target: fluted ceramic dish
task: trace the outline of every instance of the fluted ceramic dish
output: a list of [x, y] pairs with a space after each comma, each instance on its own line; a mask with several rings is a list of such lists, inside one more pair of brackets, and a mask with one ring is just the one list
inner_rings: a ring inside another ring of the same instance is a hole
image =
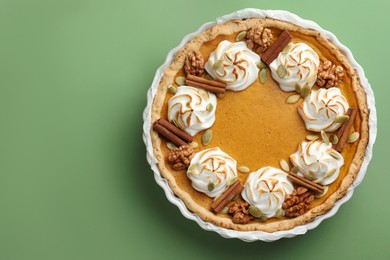
[[[360, 184], [363, 179], [372, 156], [372, 148], [376, 138], [377, 126], [377, 121], [374, 95], [362, 68], [355, 60], [350, 50], [338, 41], [335, 35], [330, 32], [323, 29], [318, 25], [312, 21], [303, 19], [287, 11], [275, 10], [243, 9], [233, 13], [217, 18], [216, 21], [203, 24], [198, 30], [190, 34], [186, 35], [178, 46], [169, 52], [165, 61], [157, 70], [152, 84], [147, 94], [147, 105], [143, 114], [144, 121], [143, 130], [143, 139], [145, 143], [147, 151], [147, 158], [155, 177], [157, 184], [161, 186], [165, 192], [167, 199], [178, 207], [183, 216], [196, 222], [205, 230], [216, 232], [226, 238], [237, 238], [247, 242], [259, 240], [270, 242], [286, 237], [288, 238], [304, 234], [309, 230], [316, 228], [322, 221], [335, 215], [341, 205], [348, 201], [351, 197], [356, 186]], [[366, 94], [369, 113], [369, 141], [366, 148], [365, 157], [356, 178], [344, 197], [335, 203], [332, 209], [326, 213], [319, 216], [309, 223], [286, 230], [269, 233], [261, 231], [239, 231], [223, 228], [204, 221], [199, 216], [188, 210], [183, 201], [176, 197], [166, 181], [161, 175], [157, 166], [157, 160], [154, 156], [152, 142], [150, 135], [151, 125], [151, 110], [154, 97], [157, 91], [157, 87], [165, 69], [170, 65], [174, 58], [175, 53], [183, 47], [193, 37], [217, 24], [221, 24], [234, 19], [257, 18], [266, 18], [268, 17], [292, 23], [307, 29], [313, 29], [319, 32], [334, 44], [347, 58], [351, 65], [357, 72], [360, 79], [360, 83]]]

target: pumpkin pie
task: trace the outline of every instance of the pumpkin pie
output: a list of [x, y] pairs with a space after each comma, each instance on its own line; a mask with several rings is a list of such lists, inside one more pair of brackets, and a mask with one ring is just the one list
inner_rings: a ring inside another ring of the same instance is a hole
[[184, 202], [185, 206], [204, 221], [223, 228], [241, 231], [259, 231], [272, 232], [290, 229], [309, 222], [330, 210], [338, 200], [344, 196], [356, 177], [362, 164], [369, 138], [368, 113], [366, 97], [357, 73], [343, 53], [330, 41], [319, 32], [284, 21], [268, 18], [250, 18], [239, 20], [231, 20], [214, 26], [195, 36], [177, 52], [171, 64], [166, 68], [160, 81], [152, 103], [150, 136], [159, 171], [177, 197]]

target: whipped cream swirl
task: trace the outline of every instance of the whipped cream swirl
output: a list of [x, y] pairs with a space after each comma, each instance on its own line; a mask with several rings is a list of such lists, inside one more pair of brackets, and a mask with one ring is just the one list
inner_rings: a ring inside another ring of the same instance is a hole
[[[295, 91], [296, 84], [299, 84], [301, 86], [308, 85], [312, 87], [316, 81], [317, 77], [318, 69], [320, 63], [319, 58], [317, 54], [311, 47], [304, 43], [291, 43], [291, 49], [286, 53], [281, 52], [278, 56], [270, 65], [272, 76], [279, 84], [280, 88], [284, 91]], [[287, 75], [283, 78], [279, 77], [277, 72], [279, 65], [283, 65], [287, 71]]]
[[235, 160], [219, 148], [215, 147], [201, 151], [195, 154], [187, 171], [187, 175], [192, 182], [192, 187], [196, 190], [206, 194], [210, 197], [215, 197], [223, 193], [227, 187], [227, 182], [233, 178], [238, 176], [236, 168], [237, 164]]
[[211, 127], [215, 120], [215, 113], [217, 105], [217, 100], [215, 94], [209, 92], [198, 88], [187, 86], [179, 86], [174, 96], [169, 99], [168, 104], [168, 117], [169, 121], [173, 122], [180, 128], [192, 135], [195, 136], [198, 132]]
[[337, 130], [341, 125], [340, 123], [334, 123], [335, 117], [345, 115], [349, 108], [348, 103], [346, 99], [341, 93], [339, 88], [333, 87], [328, 89], [322, 88], [312, 91], [310, 95], [307, 96], [302, 104], [298, 107], [298, 111], [305, 123], [306, 129], [317, 132], [319, 132], [322, 130], [330, 132]]
[[245, 184], [244, 189], [241, 194], [244, 200], [248, 202], [251, 205], [256, 207], [260, 210], [262, 214], [268, 218], [273, 217], [276, 215], [277, 210], [281, 209], [281, 208], [286, 196], [287, 195], [292, 193], [294, 189], [292, 184], [287, 178], [288, 174], [279, 169], [267, 166], [251, 173], [247, 179]]
[[344, 162], [342, 155], [332, 148], [331, 144], [327, 145], [322, 140], [309, 141], [311, 142], [303, 141], [301, 142], [298, 149], [295, 153], [290, 156], [290, 159], [293, 164], [299, 168], [298, 174], [314, 182], [319, 183], [323, 185], [328, 185], [335, 181], [339, 175], [340, 169], [343, 166]]
[[213, 78], [218, 80], [227, 84], [227, 89], [235, 91], [240, 91], [245, 89], [253, 83], [257, 79], [259, 70], [256, 63], [260, 61], [260, 56], [253, 52], [247, 47], [245, 42], [238, 42], [232, 43], [228, 41], [224, 40], [218, 46], [215, 51], [211, 53], [209, 58], [205, 65], [206, 70]]

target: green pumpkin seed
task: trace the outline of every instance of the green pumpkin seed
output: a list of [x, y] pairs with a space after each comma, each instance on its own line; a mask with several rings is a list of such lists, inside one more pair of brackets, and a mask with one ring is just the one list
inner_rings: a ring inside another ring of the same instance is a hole
[[198, 143], [195, 141], [192, 142], [188, 145], [193, 149], [197, 148], [198, 147]]
[[192, 164], [188, 167], [187, 172], [190, 173], [194, 173], [197, 169], [199, 165], [200, 164]]
[[302, 98], [303, 98], [307, 97], [310, 93], [310, 89], [309, 85], [306, 84], [306, 85], [301, 88], [301, 90], [300, 94]]
[[321, 195], [321, 193], [315, 193], [314, 196], [316, 199], [322, 198], [327, 193], [329, 188], [327, 187], [329, 186], [324, 186], [324, 191]]
[[291, 171], [290, 170], [290, 168], [287, 162], [283, 159], [280, 161], [280, 165], [283, 170], [287, 172]]
[[239, 33], [236, 37], [236, 41], [240, 41], [244, 39], [246, 37], [247, 33], [246, 31], [243, 31]]
[[264, 62], [260, 60], [261, 61], [256, 62], [256, 65], [260, 70], [268, 68], [267, 67], [266, 63], [264, 63]]
[[323, 140], [325, 144], [329, 145], [330, 143], [329, 139], [325, 131], [323, 130], [321, 130], [321, 134], [322, 140]]
[[297, 83], [296, 82], [295, 89], [297, 93], [301, 93], [302, 87], [302, 86]]
[[219, 98], [222, 98], [226, 95], [223, 93], [218, 93], [215, 95]]
[[341, 155], [336, 151], [332, 149], [332, 150], [329, 151], [329, 155], [338, 160], [341, 159]]
[[310, 141], [314, 141], [320, 138], [318, 137], [320, 136], [314, 135], [308, 135], [307, 134], [306, 139]]
[[220, 214], [228, 214], [229, 210], [229, 208], [228, 207], [224, 207], [220, 212]]
[[263, 84], [267, 82], [268, 78], [267, 70], [265, 69], [261, 69], [260, 74], [260, 82]]
[[347, 115], [343, 115], [335, 117], [334, 122], [335, 123], [344, 123], [349, 120], [349, 116]]
[[215, 186], [214, 182], [210, 180], [207, 187], [209, 192], [212, 192], [214, 190]]
[[175, 94], [177, 92], [177, 88], [171, 85], [169, 85], [168, 88], [168, 92], [173, 93], [171, 94]]
[[262, 216], [258, 218], [254, 218], [255, 221], [264, 222], [268, 220], [268, 218], [266, 216], [262, 215]]
[[227, 180], [226, 185], [228, 187], [235, 183], [238, 179], [238, 177], [236, 176], [234, 177], [233, 177]]
[[292, 173], [296, 173], [294, 174], [298, 173], [299, 169], [297, 166], [295, 166], [293, 167], [292, 168], [290, 172]]
[[281, 78], [285, 78], [287, 75], [287, 70], [285, 66], [281, 64], [281, 65], [278, 66], [277, 71], [277, 75]]
[[253, 217], [258, 218], [262, 217], [263, 215], [259, 209], [257, 207], [253, 206], [249, 206], [248, 211], [249, 209], [249, 212]]
[[201, 140], [202, 138], [202, 141], [203, 145], [207, 145], [210, 144], [212, 137], [212, 131], [211, 129], [207, 129], [203, 134]]
[[209, 112], [212, 112], [214, 107], [212, 103], [210, 103], [206, 106], [206, 110]]
[[275, 215], [276, 218], [280, 218], [283, 217], [283, 212], [282, 208], [280, 208], [276, 210]]
[[325, 178], [329, 178], [335, 174], [337, 169], [335, 168], [331, 170], [325, 175]]
[[293, 104], [297, 102], [299, 100], [300, 96], [300, 95], [295, 94], [290, 96], [286, 99], [286, 103], [289, 104]]
[[339, 140], [336, 134], [331, 134], [329, 137], [329, 141], [334, 145], [336, 145], [337, 144]]
[[303, 172], [304, 177], [309, 180], [314, 181], [316, 180], [316, 177], [310, 174]]
[[348, 139], [348, 143], [352, 143], [356, 142], [359, 138], [360, 136], [359, 132], [355, 132], [351, 134]]
[[181, 86], [185, 85], [186, 81], [187, 80], [183, 77], [177, 77], [175, 80], [176, 84], [180, 86]]
[[240, 166], [237, 168], [240, 172], [245, 173], [251, 172], [250, 171], [250, 169], [248, 167], [244, 166]]
[[282, 53], [282, 54], [286, 54], [290, 51], [292, 47], [292, 43], [291, 42], [289, 43], [283, 48]]
[[221, 59], [217, 61], [213, 64], [213, 70], [217, 71], [218, 69], [222, 68], [223, 64], [223, 60]]
[[168, 149], [172, 150], [176, 148], [177, 148], [173, 143], [169, 142], [167, 142], [166, 145]]

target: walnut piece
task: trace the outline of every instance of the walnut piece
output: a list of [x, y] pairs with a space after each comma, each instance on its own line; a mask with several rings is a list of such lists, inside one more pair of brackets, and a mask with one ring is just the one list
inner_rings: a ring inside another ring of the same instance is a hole
[[341, 82], [344, 76], [344, 72], [343, 67], [334, 65], [331, 61], [327, 60], [320, 65], [318, 69], [317, 82], [316, 82], [319, 86], [328, 88], [338, 86]]
[[239, 199], [235, 201], [229, 206], [228, 212], [233, 215], [232, 219], [233, 223], [238, 224], [245, 224], [249, 223], [252, 219], [252, 217], [249, 213], [248, 207], [249, 209], [249, 204], [245, 201], [241, 199]]
[[186, 74], [187, 75], [191, 74], [189, 75], [201, 76], [204, 72], [204, 65], [205, 65], [203, 56], [200, 52], [195, 50], [195, 51], [188, 53], [185, 59], [184, 66], [184, 70]]
[[193, 150], [190, 146], [186, 145], [182, 145], [181, 147], [175, 148], [169, 153], [168, 157], [168, 161], [172, 164], [172, 168], [177, 171], [182, 170], [186, 168], [190, 165], [191, 159], [192, 159], [194, 155], [194, 151]]
[[314, 200], [314, 196], [307, 188], [303, 187], [298, 187], [298, 188], [294, 190], [292, 194], [287, 195], [283, 204], [282, 203], [282, 207], [285, 211], [285, 216], [290, 217], [295, 217], [299, 216], [303, 214], [308, 210], [310, 205]]
[[271, 44], [273, 37], [271, 30], [267, 28], [264, 28], [260, 26], [256, 27], [253, 27], [247, 32], [245, 41], [248, 47], [258, 54], [260, 54], [266, 51]]

